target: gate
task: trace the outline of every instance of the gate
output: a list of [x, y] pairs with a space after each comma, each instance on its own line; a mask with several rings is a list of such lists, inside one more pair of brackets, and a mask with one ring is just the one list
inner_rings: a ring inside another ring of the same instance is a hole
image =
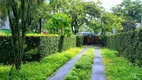
[[87, 45], [99, 45], [97, 44], [102, 45], [103, 43], [101, 38], [100, 40], [100, 36], [84, 36], [84, 44]]

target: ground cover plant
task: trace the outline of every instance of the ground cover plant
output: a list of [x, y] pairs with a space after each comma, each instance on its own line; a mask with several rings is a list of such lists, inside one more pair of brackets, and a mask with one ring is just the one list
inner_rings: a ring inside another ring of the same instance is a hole
[[[12, 71], [12, 75], [8, 78], [11, 78], [11, 80], [44, 80], [52, 74], [59, 68], [68, 61], [78, 54], [82, 49], [83, 48], [72, 48], [70, 49], [69, 49], [61, 53], [58, 53], [50, 55], [44, 58], [39, 62], [35, 62], [27, 63], [23, 65], [22, 66], [21, 70], [17, 71], [19, 70], [14, 70]], [[0, 80], [6, 80], [8, 77], [9, 69], [10, 71], [10, 66], [0, 66]]]
[[90, 48], [92, 49], [87, 50], [79, 60], [67, 75], [65, 78], [65, 80], [90, 80], [92, 71], [92, 65], [94, 57], [94, 48]]
[[107, 49], [101, 49], [102, 55], [103, 55], [103, 59], [105, 67], [106, 77], [107, 75], [107, 80], [142, 80], [142, 68], [140, 68], [136, 66], [135, 66], [131, 63], [125, 58], [121, 57], [118, 57], [118, 52], [113, 50]]

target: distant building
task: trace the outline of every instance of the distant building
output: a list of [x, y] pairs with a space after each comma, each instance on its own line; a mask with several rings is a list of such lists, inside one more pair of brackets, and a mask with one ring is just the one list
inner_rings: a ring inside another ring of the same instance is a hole
[[142, 25], [141, 23], [136, 23], [136, 27], [137, 29], [141, 27]]
[[1, 25], [0, 23], [0, 29], [10, 29], [10, 26], [9, 19], [7, 18], [4, 24], [5, 25]]
[[93, 32], [79, 32], [78, 35], [91, 36], [100, 36], [100, 33], [96, 34]]
[[112, 29], [113, 34], [117, 34], [117, 30], [114, 26]]

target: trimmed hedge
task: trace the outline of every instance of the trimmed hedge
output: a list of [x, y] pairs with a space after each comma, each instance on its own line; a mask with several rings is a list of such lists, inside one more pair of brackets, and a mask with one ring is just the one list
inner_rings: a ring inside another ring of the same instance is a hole
[[[69, 36], [71, 37], [63, 36], [27, 36], [26, 39], [26, 45], [25, 52], [23, 60], [24, 62], [29, 61], [34, 61], [39, 60], [45, 56], [58, 52], [60, 52], [68, 49], [72, 47], [76, 47], [77, 40], [76, 42], [76, 36]], [[5, 35], [4, 37], [0, 37], [0, 63], [11, 63], [13, 62], [13, 58], [14, 54], [12, 50], [13, 50], [12, 45], [12, 40], [10, 36], [6, 37]]]
[[84, 36], [76, 36], [76, 46], [80, 46], [84, 44]]
[[40, 37], [40, 44], [39, 48], [41, 48], [39, 50], [40, 58], [43, 58], [44, 56], [52, 54], [58, 52], [59, 40], [59, 36], [43, 36], [45, 37]]
[[139, 65], [142, 65], [142, 30], [138, 30], [140, 31], [136, 31], [124, 33], [116, 35], [109, 36], [105, 37], [104, 42], [105, 40], [105, 46], [107, 46], [109, 48], [114, 49], [119, 51], [121, 56], [123, 56], [127, 58], [133, 63], [135, 63]]
[[12, 45], [12, 41], [10, 37], [8, 36], [4, 36], [0, 37], [0, 63], [9, 63], [7, 62], [11, 63], [12, 60], [14, 55], [12, 54], [13, 50], [12, 52], [13, 48]]

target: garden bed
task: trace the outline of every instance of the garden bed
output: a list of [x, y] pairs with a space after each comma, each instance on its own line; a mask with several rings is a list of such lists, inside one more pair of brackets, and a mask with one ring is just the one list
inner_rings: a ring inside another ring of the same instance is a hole
[[[9, 78], [11, 78], [11, 80], [44, 80], [51, 75], [59, 68], [75, 56], [83, 49], [81, 48], [72, 48], [70, 49], [69, 49], [61, 53], [58, 53], [50, 55], [44, 58], [39, 62], [35, 62], [27, 63], [23, 65], [22, 66], [21, 70], [20, 71], [14, 70], [13, 69], [12, 74]], [[6, 80], [8, 77], [8, 74], [10, 70], [11, 66], [0, 66], [0, 79], [2, 80]]]
[[114, 50], [106, 49], [101, 49], [102, 55], [103, 55], [103, 59], [105, 67], [105, 69], [107, 80], [142, 80], [142, 68], [140, 68], [136, 66], [135, 66], [131, 63], [125, 58], [117, 56], [118, 54], [118, 52]]

